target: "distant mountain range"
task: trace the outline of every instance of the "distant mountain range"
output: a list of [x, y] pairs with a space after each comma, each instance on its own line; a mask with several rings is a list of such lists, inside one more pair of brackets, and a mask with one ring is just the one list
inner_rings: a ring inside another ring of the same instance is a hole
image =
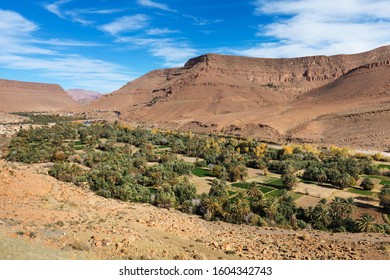
[[226, 133], [256, 137], [280, 143], [297, 142], [324, 144], [333, 144], [363, 148], [390, 149], [390, 46], [385, 46], [363, 53], [350, 55], [318, 56], [273, 59], [207, 54], [189, 60], [183, 67], [157, 70], [151, 72], [125, 85], [113, 93], [101, 97], [99, 93], [77, 89], [68, 91], [69, 97], [59, 85], [39, 84], [0, 80], [0, 111], [31, 111], [64, 109], [78, 111], [87, 111], [98, 110], [119, 111], [121, 119], [135, 123], [174, 129], [204, 132]]
[[98, 92], [80, 89], [70, 89], [65, 91], [67, 92], [67, 93], [72, 99], [81, 104], [87, 104], [98, 98], [102, 96], [103, 94]]

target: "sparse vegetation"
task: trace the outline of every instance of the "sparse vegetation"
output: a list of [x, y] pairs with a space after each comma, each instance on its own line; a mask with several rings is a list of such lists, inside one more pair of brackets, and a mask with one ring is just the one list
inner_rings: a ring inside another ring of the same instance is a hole
[[27, 117], [30, 119], [28, 121], [24, 121], [23, 123], [34, 124], [39, 124], [46, 125], [50, 123], [57, 123], [70, 122], [78, 120], [82, 120], [86, 119], [85, 115], [81, 114], [73, 115], [47, 114], [31, 112], [14, 112], [13, 114], [18, 116]]
[[[371, 178], [380, 178], [382, 183], [389, 177], [376, 175], [376, 171], [370, 158], [349, 156], [346, 150], [332, 146], [328, 153], [321, 153], [308, 146], [285, 146], [281, 149], [273, 149], [255, 140], [220, 136], [126, 127], [118, 123], [112, 124], [99, 123], [88, 126], [66, 122], [50, 127], [34, 128], [19, 131], [10, 144], [7, 156], [7, 160], [31, 163], [54, 162], [48, 173], [57, 179], [81, 185], [88, 185], [91, 190], [104, 197], [129, 201], [150, 203], [163, 208], [176, 208], [186, 213], [197, 214], [208, 220], [220, 220], [233, 223], [245, 223], [255, 225], [276, 225], [287, 228], [311, 228], [336, 231], [356, 231], [356, 221], [352, 220], [351, 215], [355, 208], [353, 200], [337, 198], [329, 203], [321, 202], [317, 206], [306, 209], [299, 208], [294, 201], [303, 195], [292, 192], [300, 179], [304, 181], [366, 195], [370, 195]], [[209, 194], [196, 195], [196, 186], [188, 179], [192, 174], [198, 177], [214, 177]], [[248, 168], [256, 168], [263, 174], [269, 175], [269, 170], [277, 173], [265, 178], [263, 183], [247, 183]], [[193, 164], [178, 158], [178, 153], [199, 159]], [[362, 185], [365, 189], [356, 189], [356, 181], [365, 175]], [[381, 204], [385, 207], [386, 196], [384, 191]]]

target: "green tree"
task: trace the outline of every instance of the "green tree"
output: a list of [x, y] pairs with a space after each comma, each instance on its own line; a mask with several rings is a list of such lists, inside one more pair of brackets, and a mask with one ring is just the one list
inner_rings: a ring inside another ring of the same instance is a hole
[[210, 196], [222, 197], [225, 198], [228, 196], [228, 192], [226, 183], [225, 182], [218, 179], [214, 179], [211, 184], [211, 187], [209, 193]]
[[277, 214], [279, 206], [279, 200], [276, 198], [268, 198], [270, 199], [266, 199], [263, 204], [263, 210], [268, 218], [271, 220], [274, 220], [276, 214]]
[[362, 232], [370, 232], [374, 230], [375, 226], [375, 221], [376, 223], [374, 216], [371, 215], [367, 213], [363, 213], [360, 217], [361, 218], [357, 219], [356, 224], [357, 231]]
[[263, 199], [264, 195], [262, 191], [258, 187], [256, 182], [252, 182], [249, 186], [246, 192], [247, 196], [252, 199], [257, 200], [259, 200]]
[[206, 220], [210, 220], [219, 213], [223, 212], [222, 211], [222, 206], [218, 198], [216, 197], [209, 197], [205, 199], [204, 199], [202, 203], [204, 210], [205, 210], [204, 217]]
[[288, 173], [287, 174], [283, 174], [281, 178], [282, 180], [283, 185], [287, 190], [291, 190], [295, 187], [298, 182], [298, 181], [295, 175]]
[[390, 185], [384, 185], [381, 189], [380, 193], [379, 194], [380, 204], [384, 209], [386, 211], [390, 212]]

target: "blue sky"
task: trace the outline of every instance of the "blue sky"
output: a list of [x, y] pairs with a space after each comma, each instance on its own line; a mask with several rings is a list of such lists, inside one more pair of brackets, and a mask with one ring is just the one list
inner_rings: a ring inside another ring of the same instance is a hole
[[115, 90], [132, 80], [154, 69], [181, 66], [189, 58], [206, 53], [217, 53], [261, 57], [292, 57], [322, 54], [329, 55], [343, 53], [355, 53], [390, 44], [390, 0], [285, 0], [275, 1], [253, 0], [102, 0], [43, 0], [0, 0], [0, 78], [40, 82], [58, 83], [66, 89], [79, 88], [107, 92]]

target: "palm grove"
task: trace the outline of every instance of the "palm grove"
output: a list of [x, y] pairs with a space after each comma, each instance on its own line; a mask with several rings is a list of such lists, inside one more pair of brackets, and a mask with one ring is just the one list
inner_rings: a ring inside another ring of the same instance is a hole
[[[51, 127], [44, 126], [40, 128], [19, 131], [10, 144], [7, 156], [7, 160], [28, 163], [53, 162], [48, 174], [60, 180], [73, 183], [79, 186], [86, 186], [101, 196], [128, 201], [148, 203], [165, 208], [176, 208], [184, 212], [199, 215], [208, 220], [220, 220], [232, 223], [245, 223], [255, 225], [281, 226], [287, 228], [310, 228], [335, 231], [367, 231], [390, 232], [390, 227], [386, 224], [377, 224], [371, 215], [364, 214], [356, 221], [350, 217], [356, 208], [353, 198], [335, 198], [329, 202], [322, 200], [315, 206], [304, 209], [295, 205], [292, 191], [299, 179], [342, 189], [356, 186], [356, 181], [362, 174], [371, 175], [380, 174], [379, 169], [373, 165], [370, 157], [352, 157], [343, 149], [332, 147], [329, 153], [319, 153], [310, 146], [285, 147], [281, 149], [273, 149], [256, 140], [224, 136], [194, 134], [190, 132], [185, 133], [166, 130], [152, 130], [128, 127], [120, 124], [95, 124], [90, 126], [64, 122]], [[226, 182], [245, 181], [248, 167], [259, 169], [266, 175], [270, 171], [281, 174], [281, 190], [278, 196], [266, 196], [264, 184], [253, 182], [247, 184], [244, 192], [232, 192]], [[207, 167], [214, 178], [209, 193], [197, 194], [196, 187], [189, 179], [193, 171]], [[384, 185], [379, 196], [384, 211], [390, 211], [390, 185]], [[178, 158], [179, 154], [200, 158], [194, 163], [190, 163]], [[365, 185], [370, 186], [369, 180], [365, 180]]]

